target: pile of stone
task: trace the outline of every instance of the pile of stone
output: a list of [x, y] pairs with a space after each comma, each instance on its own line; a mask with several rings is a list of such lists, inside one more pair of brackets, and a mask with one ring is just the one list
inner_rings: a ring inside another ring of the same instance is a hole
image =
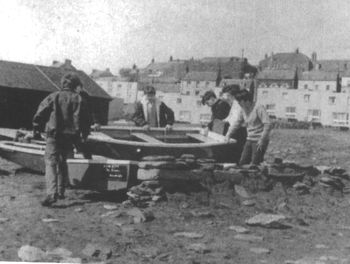
[[152, 206], [153, 205], [157, 202], [159, 201], [166, 200], [166, 196], [162, 186], [160, 185], [159, 181], [143, 181], [141, 184], [131, 187], [127, 193], [129, 200], [130, 201], [131, 201], [133, 205], [140, 207]]

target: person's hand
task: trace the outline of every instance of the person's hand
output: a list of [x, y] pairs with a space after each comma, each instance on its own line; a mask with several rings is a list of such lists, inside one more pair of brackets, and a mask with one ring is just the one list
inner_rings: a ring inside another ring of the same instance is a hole
[[150, 130], [150, 126], [147, 124], [143, 126], [143, 128], [145, 131], [149, 131]]
[[101, 125], [97, 123], [94, 123], [91, 127], [92, 130], [95, 131], [99, 131], [101, 129]]
[[32, 139], [33, 138], [35, 140], [41, 140], [42, 138], [41, 133], [38, 131], [34, 130], [33, 133]]
[[230, 142], [230, 140], [231, 138], [229, 133], [228, 132], [225, 136], [225, 141], [226, 143]]
[[265, 138], [261, 138], [257, 143], [257, 150], [261, 151], [267, 146], [268, 142], [269, 141]]
[[172, 129], [172, 125], [168, 124], [165, 126], [165, 130], [167, 131], [171, 131]]
[[202, 129], [200, 133], [201, 134], [204, 136], [208, 136], [209, 130], [209, 129], [210, 128], [206, 127]]

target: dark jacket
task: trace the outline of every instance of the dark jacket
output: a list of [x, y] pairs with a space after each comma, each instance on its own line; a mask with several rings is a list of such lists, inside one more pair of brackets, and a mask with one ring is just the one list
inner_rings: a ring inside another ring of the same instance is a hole
[[211, 131], [213, 126], [213, 121], [216, 119], [222, 120], [226, 118], [229, 115], [231, 107], [230, 104], [223, 100], [219, 99], [215, 102], [215, 104], [211, 106], [212, 115], [211, 117], [211, 121], [208, 125], [208, 127]]
[[33, 127], [34, 131], [43, 131], [44, 127], [48, 137], [59, 137], [63, 135], [72, 136], [79, 136], [84, 137], [89, 134], [90, 124], [88, 108], [86, 103], [79, 94], [68, 89], [63, 89], [62, 91], [56, 92], [49, 95], [41, 102], [33, 119]]
[[[156, 103], [155, 101], [157, 111], [157, 115], [158, 127], [164, 127], [167, 125], [173, 125], [174, 121], [174, 113], [170, 108], [166, 106], [166, 104], [157, 99], [156, 98]], [[147, 103], [144, 99], [136, 103], [135, 107], [135, 111], [132, 117], [132, 121], [134, 121], [137, 127], [138, 126], [143, 126], [147, 124], [148, 124], [147, 111]]]

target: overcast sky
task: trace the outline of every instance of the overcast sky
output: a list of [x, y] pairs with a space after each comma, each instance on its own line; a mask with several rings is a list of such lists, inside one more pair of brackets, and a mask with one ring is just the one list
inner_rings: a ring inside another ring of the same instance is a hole
[[350, 58], [350, 1], [344, 0], [175, 0], [0, 0], [1, 7], [0, 12], [0, 59], [48, 65], [54, 60], [62, 61], [66, 58], [73, 60], [73, 65], [90, 73], [93, 68], [103, 69], [109, 67], [115, 74], [120, 67], [127, 67], [135, 63], [140, 67], [145, 67], [154, 57], [156, 61], [167, 61], [171, 55], [175, 58], [187, 59], [192, 57], [197, 58], [209, 56], [241, 56], [243, 48], [245, 57], [254, 64], [263, 58], [265, 53], [294, 51], [298, 46], [300, 51], [310, 56], [312, 51], [316, 51], [319, 58]]

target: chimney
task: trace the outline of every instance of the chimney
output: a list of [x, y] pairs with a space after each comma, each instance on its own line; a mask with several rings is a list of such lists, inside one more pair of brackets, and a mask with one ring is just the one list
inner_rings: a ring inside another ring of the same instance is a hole
[[153, 57], [151, 61], [152, 64], [155, 63], [155, 59]]
[[268, 54], [266, 52], [265, 57], [266, 60], [268, 58]]
[[169, 60], [170, 62], [173, 61], [173, 56], [170, 56]]
[[65, 61], [64, 65], [67, 66], [71, 67], [72, 65], [72, 61], [69, 59], [65, 59]]
[[295, 51], [296, 54], [299, 54], [299, 49], [298, 47]]
[[109, 73], [110, 72], [110, 68], [106, 68], [106, 70], [105, 71]]
[[53, 66], [58, 64], [60, 62], [56, 60], [53, 60], [52, 64]]
[[313, 61], [317, 61], [317, 53], [315, 52], [313, 52], [311, 56], [312, 60]]

